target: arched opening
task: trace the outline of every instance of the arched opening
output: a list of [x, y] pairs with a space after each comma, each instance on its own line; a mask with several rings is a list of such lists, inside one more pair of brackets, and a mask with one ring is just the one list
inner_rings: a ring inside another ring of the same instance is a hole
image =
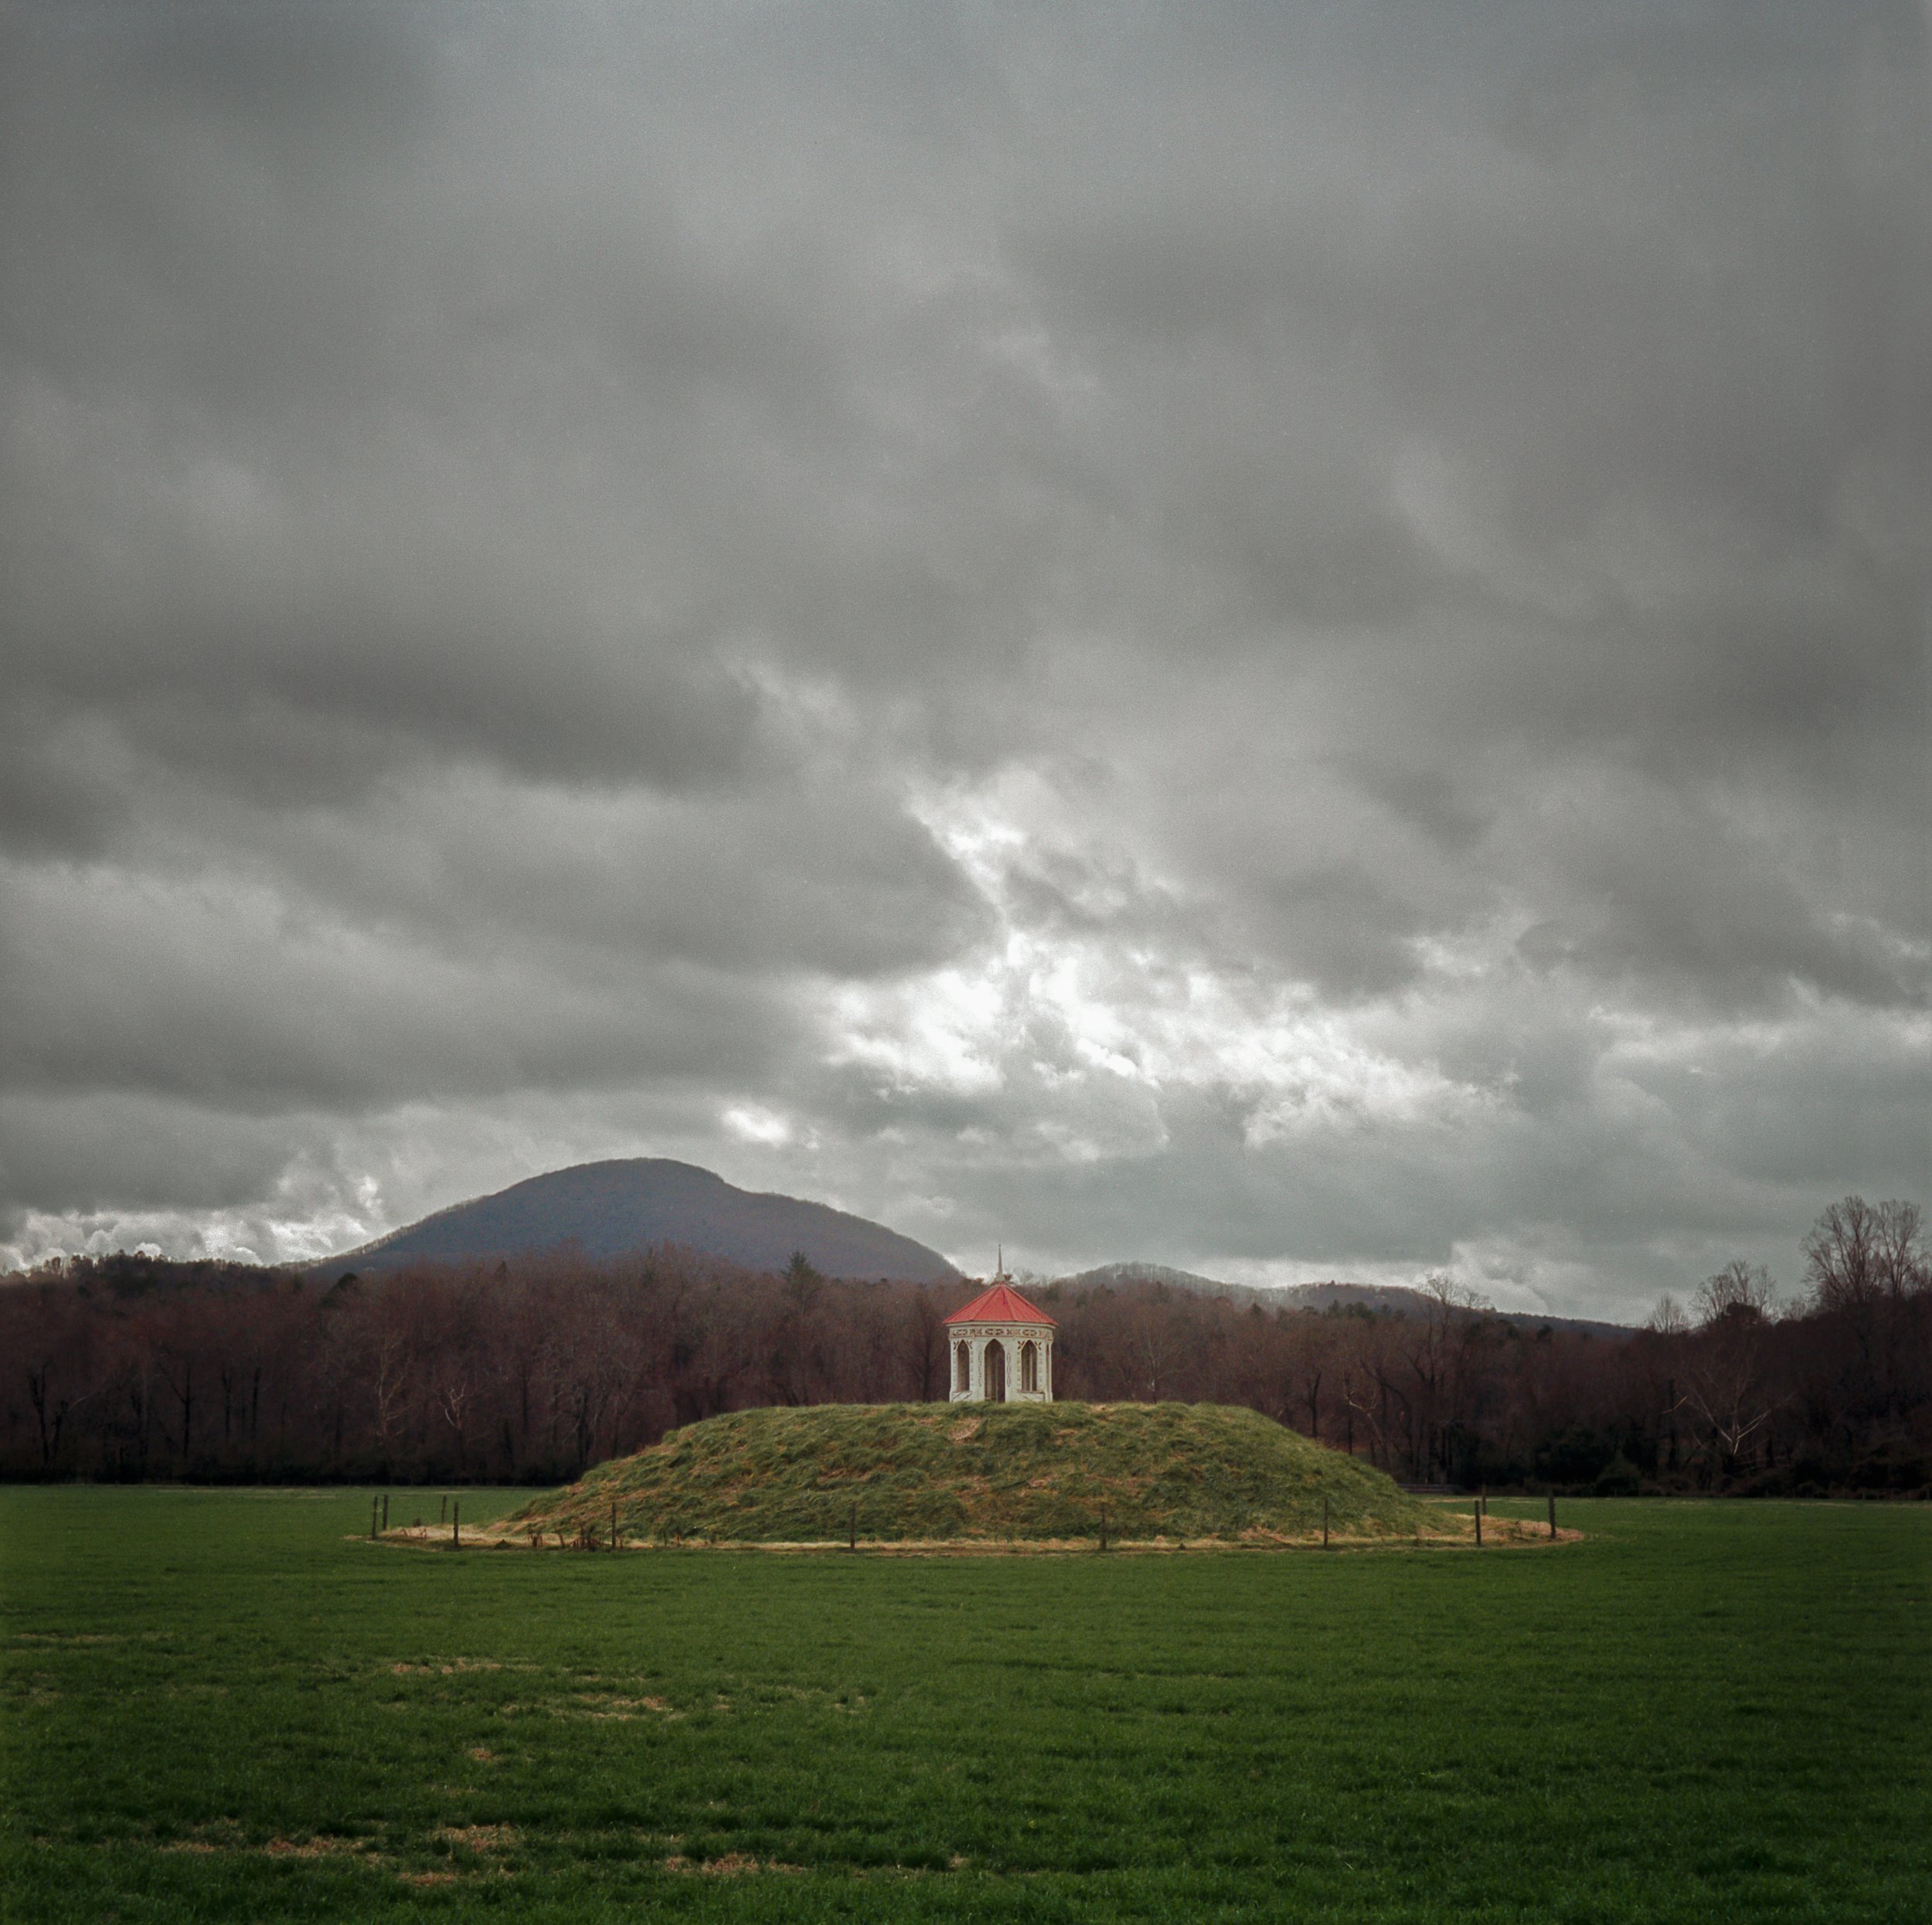
[[985, 1360], [985, 1400], [1003, 1403], [1006, 1399], [1005, 1359], [1003, 1347], [998, 1340], [991, 1340], [987, 1345]]
[[956, 1390], [962, 1393], [971, 1390], [971, 1355], [969, 1345], [961, 1340], [956, 1345]]
[[1038, 1355], [1036, 1344], [1031, 1339], [1022, 1343], [1019, 1353], [1019, 1387], [1023, 1393], [1036, 1393], [1039, 1388], [1038, 1373]]

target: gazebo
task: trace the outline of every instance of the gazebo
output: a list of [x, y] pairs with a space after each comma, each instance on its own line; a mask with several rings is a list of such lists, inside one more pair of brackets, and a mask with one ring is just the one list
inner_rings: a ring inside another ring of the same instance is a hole
[[951, 1401], [1052, 1403], [1053, 1319], [1016, 1291], [1002, 1270], [987, 1290], [944, 1320], [951, 1359]]

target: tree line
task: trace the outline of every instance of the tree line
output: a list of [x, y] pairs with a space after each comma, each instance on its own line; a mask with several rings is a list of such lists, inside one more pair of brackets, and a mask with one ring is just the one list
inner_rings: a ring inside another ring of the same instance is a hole
[[[431, 1264], [321, 1280], [296, 1271], [122, 1254], [60, 1259], [0, 1283], [0, 1477], [132, 1480], [559, 1483], [702, 1417], [753, 1406], [944, 1400], [949, 1381], [942, 1321], [967, 1290], [824, 1278], [800, 1257], [782, 1276], [748, 1270], [679, 1249], [595, 1262], [565, 1250], [525, 1260]], [[1428, 1279], [1410, 1309], [1272, 1308], [1145, 1284], [1026, 1286], [1057, 1322], [1055, 1392], [1060, 1398], [1242, 1403], [1411, 1482], [1631, 1491], [1648, 1488], [1748, 1492], [1927, 1491], [1932, 1458], [1932, 1277], [1917, 1206], [1848, 1198], [1824, 1211], [1806, 1243], [1801, 1294], [1783, 1302], [1770, 1277], [1740, 1260], [1708, 1278], [1688, 1306], [1664, 1300], [1645, 1328], [1607, 1335], [1504, 1316], [1439, 1276]]]

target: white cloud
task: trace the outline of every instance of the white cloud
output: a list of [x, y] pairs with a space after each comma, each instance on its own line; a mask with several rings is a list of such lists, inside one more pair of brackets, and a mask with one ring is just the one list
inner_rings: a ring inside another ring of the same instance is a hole
[[774, 1147], [789, 1144], [794, 1135], [793, 1124], [787, 1117], [757, 1105], [740, 1105], [726, 1108], [722, 1117], [724, 1126], [733, 1136], [746, 1143]]

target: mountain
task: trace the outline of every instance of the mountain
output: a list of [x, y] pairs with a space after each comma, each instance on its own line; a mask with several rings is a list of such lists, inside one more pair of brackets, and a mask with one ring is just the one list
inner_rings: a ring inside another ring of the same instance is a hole
[[953, 1283], [961, 1274], [940, 1253], [867, 1219], [808, 1201], [736, 1189], [711, 1172], [679, 1161], [650, 1158], [583, 1165], [532, 1178], [497, 1193], [456, 1205], [332, 1260], [330, 1271], [344, 1263], [388, 1267], [415, 1259], [454, 1260], [538, 1253], [570, 1243], [590, 1258], [626, 1256], [656, 1244], [675, 1244], [757, 1270], [781, 1270], [797, 1250], [827, 1277]]
[[[1139, 1260], [1113, 1263], [1056, 1280], [1076, 1289], [1159, 1284], [1168, 1288], [1243, 1303], [1321, 1311], [1353, 1308], [1398, 1316], [1419, 1316], [1430, 1302], [1424, 1293], [1410, 1287], [1332, 1281], [1277, 1287], [1260, 1287], [1229, 1284], [1163, 1265]], [[1527, 1312], [1490, 1311], [1485, 1313], [1522, 1329], [1546, 1328], [1619, 1339], [1633, 1335], [1632, 1327], [1607, 1321]]]
[[[1361, 1284], [1332, 1281], [1287, 1287], [1281, 1294], [1302, 1308], [1319, 1311], [1357, 1307], [1400, 1316], [1420, 1315], [1432, 1301], [1425, 1292], [1404, 1286]], [[1634, 1327], [1611, 1321], [1532, 1312], [1485, 1309], [1483, 1314], [1524, 1330], [1549, 1329], [1616, 1339], [1628, 1338], [1634, 1334]]]
[[1233, 1284], [1166, 1266], [1143, 1261], [1125, 1261], [1106, 1264], [1069, 1277], [1053, 1280], [1074, 1289], [1114, 1288], [1156, 1283], [1172, 1289], [1200, 1295], [1217, 1297], [1238, 1301], [1278, 1304], [1293, 1301], [1288, 1290]]

